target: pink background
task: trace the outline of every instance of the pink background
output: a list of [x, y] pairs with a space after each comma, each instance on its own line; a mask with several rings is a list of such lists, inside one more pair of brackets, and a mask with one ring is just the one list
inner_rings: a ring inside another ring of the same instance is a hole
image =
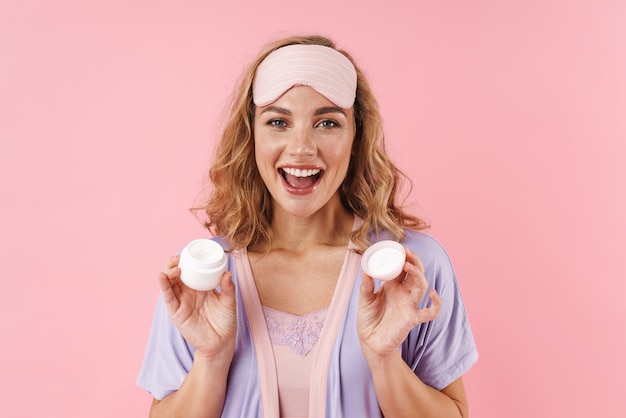
[[570, 1], [317, 1], [294, 8], [292, 1], [254, 2], [133, 1], [3, 0], [0, 4], [0, 252], [3, 280], [0, 301], [0, 415], [8, 417], [146, 417], [151, 397], [135, 386], [158, 290], [155, 276], [169, 256], [191, 239], [206, 234], [188, 210], [202, 187], [223, 105], [241, 69], [266, 41], [288, 34], [318, 32], [330, 35], [355, 56], [369, 75], [380, 101], [392, 155], [416, 184], [411, 197], [418, 213], [432, 220], [432, 232], [448, 248], [457, 270], [481, 357], [465, 378], [473, 417], [621, 417], [626, 407], [625, 279], [626, 213], [626, 3], [620, 0]]

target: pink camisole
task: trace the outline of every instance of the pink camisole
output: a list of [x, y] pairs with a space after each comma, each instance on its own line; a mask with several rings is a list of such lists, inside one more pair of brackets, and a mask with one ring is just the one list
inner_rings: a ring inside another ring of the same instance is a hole
[[[322, 418], [325, 414], [328, 367], [339, 329], [346, 311], [358, 269], [361, 256], [354, 251], [356, 247], [350, 241], [330, 307], [299, 317], [263, 307], [260, 302], [246, 250], [238, 250], [233, 252], [242, 296], [250, 327], [251, 335], [256, 349], [264, 417], [298, 418], [302, 417], [315, 418]], [[307, 332], [293, 333], [293, 327], [300, 327]], [[357, 227], [360, 220], [358, 218], [354, 220]], [[283, 325], [277, 326], [275, 321]]]
[[328, 310], [328, 307], [302, 316], [292, 315], [263, 305], [263, 310], [274, 355], [276, 370], [281, 418], [307, 418], [309, 413], [309, 399], [311, 372], [318, 342]]

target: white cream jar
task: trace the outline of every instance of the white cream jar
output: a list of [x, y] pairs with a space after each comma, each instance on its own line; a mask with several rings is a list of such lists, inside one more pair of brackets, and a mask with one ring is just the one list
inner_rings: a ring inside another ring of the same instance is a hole
[[181, 279], [185, 285], [193, 289], [201, 291], [205, 291], [213, 289], [218, 285], [223, 274], [226, 270], [227, 262], [227, 258], [225, 253], [221, 246], [215, 241], [208, 239], [197, 239], [190, 242], [182, 251], [180, 255], [179, 266], [181, 269]]
[[383, 240], [372, 245], [362, 254], [361, 264], [363, 271], [368, 275], [376, 279], [385, 281], [394, 279], [399, 276], [403, 269], [406, 258], [405, 248], [400, 243], [390, 240]]

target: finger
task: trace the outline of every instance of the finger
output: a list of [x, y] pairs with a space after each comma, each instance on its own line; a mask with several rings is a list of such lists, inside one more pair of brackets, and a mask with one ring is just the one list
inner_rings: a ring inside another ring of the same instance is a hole
[[222, 297], [230, 299], [234, 299], [236, 292], [235, 286], [232, 280], [232, 273], [229, 271], [225, 271], [221, 278], [219, 285], [221, 292]]
[[374, 300], [374, 283], [372, 277], [364, 273], [362, 275], [362, 283], [360, 289], [360, 300], [368, 304]]
[[180, 257], [181, 256], [176, 255], [176, 256], [169, 257], [166, 263], [165, 269], [163, 270], [167, 271], [178, 265]]
[[416, 253], [409, 249], [405, 247], [405, 249], [407, 261], [414, 265], [419, 270], [423, 273], [424, 271], [424, 267], [419, 256]]
[[[403, 283], [409, 288], [412, 294], [415, 294], [419, 302], [426, 293], [429, 286], [424, 273], [423, 267], [418, 258], [412, 258], [405, 263], [404, 270], [407, 273]], [[417, 260], [417, 264], [413, 263]]]
[[407, 273], [405, 267], [407, 266], [403, 266], [403, 269], [398, 276], [387, 282], [398, 284], [396, 285], [400, 285], [404, 284], [406, 279]]
[[179, 266], [174, 266], [170, 268], [165, 270], [164, 273], [174, 282], [181, 279], [180, 278], [181, 274], [181, 270]]
[[431, 303], [429, 307], [418, 310], [418, 322], [421, 323], [428, 322], [434, 320], [438, 316], [440, 311], [443, 304], [442, 300], [436, 291], [433, 288], [430, 293]]
[[161, 272], [157, 277], [159, 285], [160, 286], [163, 299], [170, 313], [175, 312], [179, 308], [180, 304], [179, 298], [177, 296], [170, 279], [165, 273]]

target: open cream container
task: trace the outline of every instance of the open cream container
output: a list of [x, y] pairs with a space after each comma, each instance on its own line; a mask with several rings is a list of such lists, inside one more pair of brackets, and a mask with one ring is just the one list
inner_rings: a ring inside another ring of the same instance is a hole
[[197, 239], [190, 242], [182, 251], [180, 255], [179, 266], [181, 269], [181, 279], [185, 285], [193, 289], [201, 291], [205, 291], [213, 289], [218, 285], [223, 274], [226, 270], [227, 262], [227, 257], [221, 246], [215, 241], [208, 239]]
[[368, 275], [376, 279], [385, 281], [394, 279], [399, 276], [403, 269], [406, 258], [405, 248], [400, 243], [389, 240], [383, 240], [372, 245], [362, 254], [361, 264], [363, 271]]

